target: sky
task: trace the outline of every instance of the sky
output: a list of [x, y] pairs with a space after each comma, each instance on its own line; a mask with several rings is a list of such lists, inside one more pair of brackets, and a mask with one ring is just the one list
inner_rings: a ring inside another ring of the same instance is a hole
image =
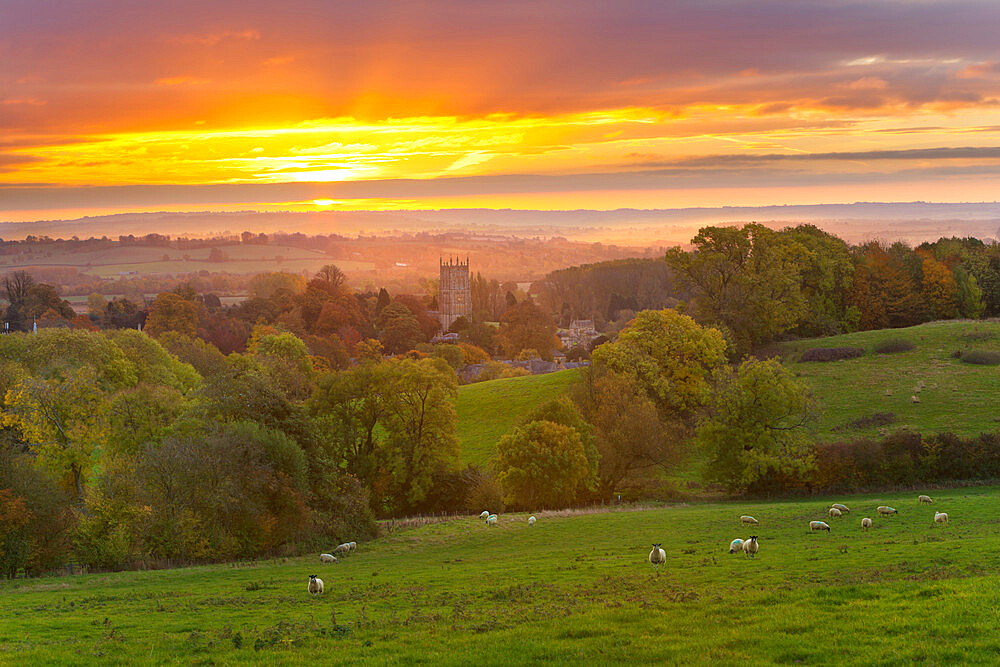
[[0, 221], [28, 221], [136, 211], [437, 209], [441, 208], [598, 209], [906, 201], [994, 201], [1000, 187], [1000, 1], [915, 0], [589, 1], [336, 2], [328, 0], [0, 0]]

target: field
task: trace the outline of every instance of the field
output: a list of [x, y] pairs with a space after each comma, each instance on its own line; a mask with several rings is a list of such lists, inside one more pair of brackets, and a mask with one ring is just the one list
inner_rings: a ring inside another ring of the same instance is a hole
[[[1000, 393], [1000, 367], [967, 364], [951, 356], [955, 350], [1000, 350], [1000, 323], [976, 321], [941, 321], [904, 329], [870, 331], [782, 344], [779, 348], [790, 368], [810, 386], [822, 410], [814, 432], [821, 441], [849, 438], [860, 435], [877, 436], [880, 428], [892, 430], [907, 427], [923, 433], [950, 431], [959, 434], [970, 435], [999, 428], [996, 398]], [[835, 362], [796, 362], [803, 350], [822, 347], [861, 347], [867, 352], [863, 357]], [[912, 351], [889, 354], [874, 354], [873, 347], [889, 339], [904, 339], [916, 345]], [[876, 413], [893, 413], [896, 421], [887, 425], [862, 426], [850, 424]], [[912, 402], [915, 395], [920, 403]]]
[[460, 386], [456, 406], [458, 417], [457, 434], [460, 442], [462, 462], [483, 466], [488, 464], [494, 453], [497, 440], [511, 430], [518, 418], [542, 403], [565, 393], [579, 376], [579, 371], [573, 369], [540, 375], [500, 379]]
[[[495, 528], [471, 517], [396, 529], [336, 564], [321, 566], [316, 556], [160, 571], [132, 572], [0, 582], [0, 663], [68, 665], [95, 661], [185, 664], [346, 664], [361, 661], [380, 664], [520, 664], [539, 661], [604, 663], [761, 664], [803, 662], [811, 664], [994, 663], [1000, 646], [997, 632], [1000, 558], [996, 508], [1000, 487], [978, 487], [934, 492], [935, 506], [918, 505], [915, 493], [771, 502], [716, 503], [595, 513], [575, 512], [540, 513], [537, 525], [528, 528], [524, 515], [503, 514]], [[825, 518], [824, 508], [832, 501], [846, 501], [853, 513], [831, 522], [833, 533], [808, 533], [808, 520]], [[755, 561], [727, 554], [730, 539], [757, 533], [761, 550]], [[663, 542], [668, 562], [658, 574], [646, 560], [652, 542]], [[307, 575], [315, 573], [325, 579], [326, 594], [316, 599], [306, 593]], [[896, 517], [876, 519], [873, 507], [886, 502], [901, 511]], [[740, 513], [755, 515], [762, 524], [752, 531], [738, 525]], [[950, 512], [951, 525], [933, 525], [934, 509]], [[875, 517], [874, 529], [861, 533], [860, 517]]]
[[208, 260], [211, 248], [181, 249], [167, 247], [135, 246], [116, 247], [105, 250], [82, 252], [69, 252], [65, 250], [49, 250], [43, 247], [39, 251], [28, 254], [0, 256], [0, 272], [29, 268], [75, 267], [82, 273], [111, 279], [123, 273], [135, 272], [141, 275], [174, 273], [183, 274], [204, 270], [229, 272], [235, 274], [247, 274], [271, 271], [302, 272], [313, 273], [326, 264], [335, 264], [346, 272], [371, 271], [375, 265], [369, 262], [334, 259], [319, 251], [289, 246], [232, 244], [217, 246], [227, 259], [222, 262]]

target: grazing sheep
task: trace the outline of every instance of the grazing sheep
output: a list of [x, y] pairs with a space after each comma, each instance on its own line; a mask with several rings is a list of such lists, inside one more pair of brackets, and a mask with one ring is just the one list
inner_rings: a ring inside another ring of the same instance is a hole
[[847, 506], [840, 503], [835, 503], [831, 505], [831, 507], [839, 510], [843, 513], [849, 513], [850, 511], [848, 507]]
[[933, 504], [933, 501], [929, 496], [925, 495], [921, 495], [917, 498], [919, 503]]
[[488, 518], [490, 514], [488, 511], [484, 511], [480, 514], [479, 518], [484, 520]]
[[936, 512], [934, 516], [934, 523], [947, 523], [949, 519], [947, 513], [940, 512]]
[[810, 521], [809, 526], [811, 531], [824, 530], [830, 533], [830, 526], [822, 521]]
[[308, 591], [310, 594], [314, 594], [318, 595], [323, 593], [324, 588], [323, 581], [313, 574], [314, 575], [309, 575], [310, 579], [308, 585]]
[[751, 536], [749, 539], [744, 541], [742, 545], [742, 549], [745, 555], [752, 559], [754, 558], [758, 550], [757, 536]]
[[346, 554], [350, 552], [350, 547], [348, 543], [343, 543], [334, 548], [332, 553], [335, 555], [340, 554]]
[[915, 404], [919, 404], [920, 400], [918, 396], [912, 394], [911, 398], [911, 402]]
[[535, 524], [536, 520], [535, 516], [530, 516], [527, 521], [527, 522], [529, 526], [533, 526]]
[[355, 551], [357, 548], [357, 543], [353, 541], [348, 543], [351, 552]]
[[873, 523], [870, 518], [864, 517], [861, 522], [861, 526], [864, 531], [866, 531], [871, 527]]
[[730, 545], [729, 553], [734, 554], [742, 551], [743, 540], [738, 538], [732, 541]]
[[655, 543], [648, 557], [650, 563], [654, 565], [658, 569], [661, 564], [665, 563], [665, 551], [660, 547], [660, 543]]
[[486, 521], [487, 525], [495, 525], [497, 522], [497, 515], [493, 514], [492, 514], [487, 517]]
[[834, 507], [833, 507], [829, 509], [829, 513], [830, 517], [835, 518], [840, 518], [842, 515], [842, 511]]
[[321, 563], [338, 563], [339, 561], [336, 557], [331, 554], [324, 553], [320, 555]]
[[878, 506], [877, 509], [877, 513], [881, 516], [886, 516], [894, 514], [898, 514], [898, 510], [889, 506]]
[[744, 515], [740, 517], [741, 525], [759, 525], [759, 522], [753, 517], [748, 515]]

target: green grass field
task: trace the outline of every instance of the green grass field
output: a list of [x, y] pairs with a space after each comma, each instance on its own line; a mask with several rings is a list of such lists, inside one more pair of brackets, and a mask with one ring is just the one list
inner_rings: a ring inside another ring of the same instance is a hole
[[[528, 528], [524, 515], [502, 515], [496, 528], [471, 517], [399, 530], [367, 544], [337, 565], [320, 565], [317, 556], [161, 571], [129, 572], [0, 582], [0, 664], [65, 665], [90, 663], [223, 664], [521, 664], [540, 661], [602, 664], [644, 661], [677, 664], [993, 664], [999, 651], [1000, 553], [997, 511], [1000, 487], [977, 487], [933, 492], [935, 506], [918, 505], [917, 492], [773, 502], [709, 503], [634, 511], [540, 513], [537, 525]], [[846, 502], [854, 511], [840, 520], [829, 519], [833, 533], [809, 533], [808, 520], [825, 518], [825, 508], [833, 501]], [[758, 534], [760, 550], [755, 561], [727, 554], [730, 539]], [[663, 542], [668, 564], [657, 574], [646, 560], [652, 542]], [[325, 579], [326, 593], [317, 599], [305, 592], [309, 573]], [[884, 502], [898, 508], [900, 515], [879, 520], [873, 509]], [[761, 520], [752, 532], [738, 523], [744, 512]], [[934, 510], [949, 512], [951, 525], [933, 525]], [[861, 516], [873, 516], [876, 525], [868, 534], [859, 530]]]
[[[969, 435], [1000, 428], [1000, 413], [995, 409], [1000, 393], [1000, 367], [972, 365], [950, 357], [955, 350], [1000, 350], [1000, 323], [976, 321], [941, 321], [904, 329], [870, 331], [782, 344], [779, 348], [790, 368], [810, 386], [823, 412], [814, 427], [816, 436], [823, 441], [855, 437], [859, 435], [878, 436], [879, 427], [859, 428], [846, 427], [847, 423], [881, 412], [892, 412], [896, 417], [896, 422], [881, 428], [891, 430], [906, 427], [925, 433], [949, 431]], [[863, 357], [843, 361], [797, 363], [802, 350], [819, 347], [860, 347], [867, 351]], [[908, 340], [917, 346], [912, 351], [881, 355], [872, 353], [873, 347], [884, 340], [896, 338]], [[912, 402], [915, 395], [920, 403]]]
[[456, 406], [458, 415], [457, 434], [460, 442], [462, 462], [485, 466], [491, 461], [498, 439], [512, 430], [516, 421], [535, 407], [566, 392], [579, 376], [579, 370], [572, 369], [541, 375], [500, 379], [460, 386]]

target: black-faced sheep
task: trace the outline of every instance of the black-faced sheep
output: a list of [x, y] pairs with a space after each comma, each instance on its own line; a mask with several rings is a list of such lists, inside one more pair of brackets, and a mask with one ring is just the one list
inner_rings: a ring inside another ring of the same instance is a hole
[[310, 594], [319, 595], [323, 593], [324, 588], [323, 581], [316, 576], [318, 575], [309, 575], [310, 579], [308, 585], [308, 591]]

